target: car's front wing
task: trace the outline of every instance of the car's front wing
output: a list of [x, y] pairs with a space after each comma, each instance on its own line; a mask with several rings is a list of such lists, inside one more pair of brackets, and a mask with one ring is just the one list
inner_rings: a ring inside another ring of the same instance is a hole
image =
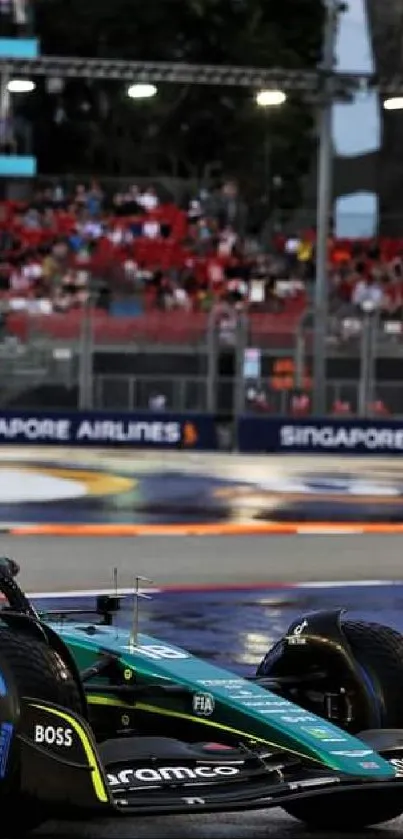
[[297, 799], [355, 794], [364, 789], [379, 797], [386, 791], [395, 790], [402, 799], [403, 812], [403, 776], [399, 775], [403, 745], [396, 744], [396, 752], [389, 742], [383, 756], [395, 763], [390, 779], [381, 780], [343, 775], [306, 759], [280, 750], [257, 748], [252, 743], [240, 745], [237, 749], [211, 744], [190, 744], [163, 737], [125, 737], [96, 744], [91, 730], [86, 722], [76, 714], [46, 702], [24, 699], [21, 717], [9, 754], [18, 752], [22, 795], [41, 804], [47, 811], [59, 818], [77, 818], [94, 816], [133, 815], [151, 816], [184, 813], [228, 812], [281, 806]]
[[[338, 796], [350, 793], [356, 794], [365, 789], [373, 795], [381, 795], [386, 790], [396, 790], [402, 798], [403, 811], [403, 777], [384, 781], [375, 781], [338, 775], [332, 771], [310, 770], [295, 766], [290, 772], [279, 760], [276, 770], [267, 765], [252, 768], [252, 761], [248, 759], [242, 764], [218, 763], [171, 762], [156, 760], [139, 764], [132, 760], [129, 768], [115, 768], [115, 774], [108, 769], [110, 790], [116, 809], [123, 815], [155, 815], [177, 814], [185, 812], [201, 813], [228, 812], [279, 807], [298, 799], [315, 798], [319, 796]], [[221, 770], [238, 769], [238, 774], [213, 777], [213, 769]], [[204, 770], [210, 778], [194, 777], [199, 770]], [[145, 783], [138, 783], [139, 774], [149, 780]]]

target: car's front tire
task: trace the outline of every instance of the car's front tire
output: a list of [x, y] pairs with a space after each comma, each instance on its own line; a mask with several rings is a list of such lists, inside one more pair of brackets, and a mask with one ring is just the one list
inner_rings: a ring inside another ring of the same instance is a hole
[[[79, 713], [83, 711], [80, 692], [73, 676], [57, 652], [45, 643], [34, 638], [29, 634], [21, 630], [13, 630], [0, 624], [0, 663], [2, 659], [12, 673], [19, 696], [29, 696], [48, 701]], [[36, 802], [21, 800], [19, 793], [19, 770], [18, 761], [12, 770], [12, 776], [8, 780], [7, 794], [0, 801], [1, 822], [0, 835], [1, 839], [20, 839], [48, 819], [47, 815]]]
[[[354, 711], [355, 727], [353, 731], [357, 734], [365, 729], [376, 728], [403, 729], [403, 636], [398, 632], [386, 626], [358, 621], [345, 621], [343, 625], [343, 631], [365, 680], [371, 717], [363, 717], [364, 712], [360, 705]], [[350, 794], [341, 795], [331, 799], [326, 796], [292, 802], [284, 808], [287, 813], [313, 828], [342, 831], [360, 829], [389, 821], [403, 814], [403, 800], [400, 790], [386, 790], [372, 793], [362, 789]], [[273, 674], [269, 667], [270, 653], [259, 667], [258, 674], [267, 676]]]

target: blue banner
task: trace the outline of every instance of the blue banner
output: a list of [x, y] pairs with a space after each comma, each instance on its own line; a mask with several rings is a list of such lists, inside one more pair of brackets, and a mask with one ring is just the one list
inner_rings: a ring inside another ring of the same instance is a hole
[[26, 39], [20, 38], [6, 38], [0, 37], [0, 58], [5, 59], [36, 59], [39, 55], [39, 41], [35, 38], [30, 38]]
[[392, 420], [328, 419], [290, 419], [244, 416], [238, 421], [238, 444], [240, 452], [251, 453], [283, 453], [352, 454], [363, 455], [368, 454], [403, 454], [403, 421]]
[[0, 155], [0, 176], [5, 177], [24, 177], [28, 178], [35, 177], [37, 173], [36, 159], [32, 156], [6, 155]]
[[74, 412], [20, 412], [2, 411], [0, 415], [0, 444], [16, 444], [107, 447], [112, 446], [124, 446], [132, 448], [150, 448], [215, 450], [217, 446], [216, 432], [214, 418], [210, 415], [195, 415], [154, 413]]

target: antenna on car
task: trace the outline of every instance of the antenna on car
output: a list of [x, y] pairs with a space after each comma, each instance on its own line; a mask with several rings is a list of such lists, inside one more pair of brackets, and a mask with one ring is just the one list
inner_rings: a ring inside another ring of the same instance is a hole
[[[114, 566], [113, 575], [113, 586], [114, 590], [115, 600], [117, 603], [119, 599], [118, 588], [118, 568]], [[118, 633], [117, 626], [116, 628], [116, 634]]]
[[130, 647], [134, 648], [138, 645], [139, 623], [139, 602], [140, 598], [145, 599], [151, 599], [149, 595], [140, 591], [140, 583], [145, 582], [151, 584], [154, 582], [146, 577], [136, 575], [135, 580], [135, 589], [134, 594], [133, 615], [132, 628], [129, 643]]

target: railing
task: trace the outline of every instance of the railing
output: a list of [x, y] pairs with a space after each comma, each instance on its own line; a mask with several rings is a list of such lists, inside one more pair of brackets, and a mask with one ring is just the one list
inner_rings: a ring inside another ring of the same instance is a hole
[[95, 409], [124, 411], [153, 409], [175, 411], [182, 413], [191, 412], [203, 413], [208, 411], [207, 395], [208, 385], [206, 377], [192, 378], [165, 376], [154, 377], [117, 375], [119, 376], [96, 376], [94, 380], [93, 405]]
[[[133, 317], [111, 317], [105, 312], [95, 310], [91, 312], [86, 326], [83, 312], [79, 311], [58, 314], [32, 315], [25, 312], [13, 312], [7, 317], [8, 331], [24, 341], [43, 340], [57, 342], [80, 342], [85, 327], [88, 343], [93, 346], [112, 345], [119, 347], [131, 344], [166, 345], [195, 345], [206, 343], [210, 315], [200, 312], [173, 311], [168, 313], [155, 310]], [[249, 343], [254, 346], [264, 348], [293, 349], [299, 314], [279, 316], [275, 314], [263, 313], [249, 315]]]
[[[153, 312], [143, 318], [113, 318], [101, 313], [77, 313], [31, 317], [15, 313], [12, 317], [15, 331], [22, 339], [6, 349], [0, 377], [3, 383], [2, 402], [14, 391], [41, 385], [48, 388], [47, 408], [52, 397], [48, 387], [57, 385], [71, 390], [69, 405], [76, 401], [80, 409], [146, 410], [159, 403], [164, 410], [207, 412], [234, 417], [246, 412], [286, 415], [296, 411], [294, 397], [301, 391], [311, 396], [313, 367], [310, 339], [313, 326], [308, 317], [298, 332], [296, 315], [292, 331], [291, 321], [272, 315], [254, 315], [238, 318], [230, 328], [230, 336], [223, 336], [215, 319], [204, 314], [180, 312], [167, 313]], [[326, 411], [331, 415], [336, 403], [345, 402], [345, 409], [358, 416], [370, 416], [375, 402], [382, 402], [389, 414], [403, 416], [403, 389], [401, 385], [401, 370], [403, 366], [402, 324], [389, 331], [373, 318], [367, 317], [348, 335], [342, 332], [342, 320], [329, 320], [328, 381], [326, 388]], [[11, 377], [15, 382], [11, 390], [9, 382]]]
[[[123, 411], [152, 409], [154, 404], [160, 410], [203, 413], [208, 411], [208, 381], [206, 377], [141, 376], [107, 376], [99, 375], [94, 378], [93, 405], [94, 409]], [[397, 382], [374, 383], [374, 401], [366, 405], [364, 412], [360, 411], [361, 396], [360, 391], [360, 383], [343, 380], [339, 380], [328, 384], [326, 390], [327, 413], [331, 416], [335, 402], [348, 402], [351, 407], [351, 414], [356, 416], [379, 417], [374, 407], [375, 401], [382, 401], [392, 416], [403, 416], [403, 387]], [[244, 386], [244, 401], [239, 413], [264, 414], [275, 416], [284, 416], [299, 412], [293, 408], [294, 390], [273, 390], [260, 380], [255, 381]], [[233, 407], [232, 399], [235, 386], [234, 380], [227, 378], [219, 380], [221, 393], [227, 389], [228, 396], [218, 413], [228, 413], [228, 408]], [[261, 398], [252, 398], [252, 390], [254, 395]]]
[[111, 317], [106, 313], [98, 310], [91, 313], [87, 324], [82, 311], [74, 311], [67, 313], [44, 315], [29, 315], [24, 312], [15, 312], [8, 316], [8, 331], [24, 341], [44, 341], [56, 343], [77, 343], [81, 341], [85, 330], [88, 344], [93, 347], [109, 345], [122, 346], [137, 344], [161, 345], [168, 344], [196, 345], [206, 340], [208, 319], [206, 315], [199, 313], [173, 312], [168, 314], [157, 311], [150, 312], [143, 316], [135, 317]]
[[[23, 341], [80, 342], [85, 331], [87, 343], [94, 348], [104, 345], [120, 347], [132, 344], [148, 344], [152, 349], [156, 345], [178, 345], [189, 346], [207, 343], [209, 326], [213, 315], [201, 312], [178, 310], [165, 312], [155, 309], [128, 316], [111, 316], [100, 308], [49, 314], [31, 314], [26, 311], [12, 311], [7, 314], [7, 330]], [[295, 311], [274, 313], [266, 312], [250, 312], [245, 319], [245, 335], [242, 342], [247, 346], [269, 351], [273, 349], [284, 349], [293, 350], [306, 358], [312, 351], [315, 325], [313, 315], [309, 310], [304, 313], [298, 307]], [[363, 343], [369, 336], [378, 355], [403, 353], [403, 324], [401, 320], [378, 322], [371, 318], [359, 318], [355, 313], [341, 317], [337, 314], [328, 317], [327, 332], [327, 348], [329, 354], [346, 354], [359, 355], [362, 351]], [[365, 328], [371, 335], [365, 335]]]
[[[386, 381], [381, 383], [372, 381], [371, 386], [371, 393], [368, 400], [364, 401], [362, 391], [362, 382], [355, 382], [348, 380], [334, 380], [326, 385], [326, 411], [329, 416], [333, 414], [336, 403], [347, 403], [349, 407], [345, 415], [358, 416], [365, 418], [387, 416], [403, 417], [403, 388], [399, 382]], [[257, 380], [245, 388], [244, 409], [239, 412], [249, 414], [266, 414], [270, 416], [304, 415], [305, 411], [294, 406], [295, 398], [297, 391], [291, 389], [277, 390], [270, 388], [263, 380]], [[311, 402], [308, 401], [306, 411], [308, 417], [311, 413]], [[380, 407], [376, 409], [376, 403], [383, 403], [385, 415]]]

